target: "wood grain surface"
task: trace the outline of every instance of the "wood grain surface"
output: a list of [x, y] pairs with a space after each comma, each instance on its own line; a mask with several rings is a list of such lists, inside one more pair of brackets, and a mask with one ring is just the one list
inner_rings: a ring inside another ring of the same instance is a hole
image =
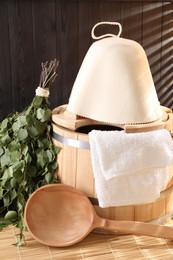
[[[65, 1], [61, 0], [35, 0], [31, 1], [23, 0], [2, 0], [0, 3], [0, 107], [0, 120], [6, 117], [8, 113], [15, 111], [22, 111], [31, 101], [35, 93], [35, 89], [38, 83], [41, 69], [40, 64], [42, 62], [56, 58], [60, 61], [58, 72], [58, 76], [51, 91], [51, 108], [67, 103], [69, 98], [72, 87], [80, 66], [87, 51], [93, 41], [91, 37], [91, 29], [98, 21], [116, 21], [121, 23], [123, 30], [122, 37], [132, 39], [139, 42], [144, 48], [147, 54], [158, 96], [162, 105], [173, 109], [173, 18], [173, 1], [156, 1], [142, 0], [135, 1], [131, 0], [127, 1], [99, 0], [90, 1], [68, 0]], [[112, 32], [116, 32], [114, 27], [102, 26], [95, 31], [98, 35], [103, 33]]]

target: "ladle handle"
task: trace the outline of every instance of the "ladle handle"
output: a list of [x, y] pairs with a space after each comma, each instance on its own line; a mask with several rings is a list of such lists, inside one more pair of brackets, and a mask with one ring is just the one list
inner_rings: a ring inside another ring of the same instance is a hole
[[141, 222], [125, 221], [109, 220], [105, 219], [106, 220], [102, 222], [103, 224], [102, 228], [110, 230], [114, 230], [125, 233], [131, 233], [135, 235], [145, 235], [155, 237], [157, 237], [169, 239], [173, 239], [173, 228], [169, 227], [170, 226], [165, 226], [157, 224], [145, 223]]

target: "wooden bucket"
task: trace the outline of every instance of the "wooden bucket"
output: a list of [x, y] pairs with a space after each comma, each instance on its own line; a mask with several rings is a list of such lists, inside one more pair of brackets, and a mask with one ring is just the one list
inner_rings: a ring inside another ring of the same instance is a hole
[[[162, 191], [160, 198], [152, 203], [141, 204], [137, 205], [131, 205], [114, 207], [102, 208], [99, 207], [96, 193], [95, 189], [94, 178], [91, 162], [90, 154], [89, 141], [88, 134], [68, 129], [71, 123], [66, 116], [66, 112], [64, 117], [61, 115], [59, 118], [57, 111], [61, 111], [62, 107], [60, 107], [53, 110], [52, 121], [53, 132], [52, 135], [52, 140], [54, 144], [62, 148], [58, 156], [58, 160], [59, 166], [57, 173], [62, 183], [70, 185], [84, 192], [88, 196], [92, 203], [98, 215], [105, 218], [117, 220], [147, 221], [153, 222], [156, 221], [160, 223], [163, 223], [172, 217], [171, 216], [173, 209], [173, 167], [171, 167], [170, 180], [167, 186], [166, 190]], [[173, 116], [170, 109], [168, 112], [168, 118], [163, 122], [167, 122], [165, 126], [170, 132], [171, 135], [173, 132]], [[85, 123], [80, 123], [80, 129], [84, 130], [81, 124], [88, 125]], [[65, 121], [68, 128], [64, 128]], [[149, 123], [147, 127], [150, 128]], [[80, 117], [79, 120], [83, 120]], [[141, 132], [141, 125], [140, 127], [139, 126]], [[76, 121], [73, 117], [74, 121]], [[74, 123], [73, 126], [74, 129]]]

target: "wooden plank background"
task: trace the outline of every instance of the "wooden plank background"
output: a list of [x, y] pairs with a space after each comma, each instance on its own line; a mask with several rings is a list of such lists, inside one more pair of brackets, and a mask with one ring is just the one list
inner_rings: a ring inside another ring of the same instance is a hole
[[[123, 28], [122, 37], [132, 39], [139, 42], [144, 48], [147, 54], [152, 73], [159, 99], [162, 105], [169, 107], [173, 109], [173, 1], [152, 1], [148, 0], [110, 1], [98, 0], [92, 1], [38, 0], [2, 0], [0, 3], [0, 120], [6, 117], [7, 114], [13, 111], [22, 111], [31, 101], [34, 95], [39, 79], [41, 62], [57, 58], [60, 62], [57, 78], [51, 92], [51, 108], [67, 103], [74, 81], [80, 66], [87, 51], [93, 41], [90, 35], [91, 30], [95, 23], [102, 21], [117, 21], [121, 23]], [[104, 33], [115, 29], [114, 28], [102, 26], [96, 33]]]

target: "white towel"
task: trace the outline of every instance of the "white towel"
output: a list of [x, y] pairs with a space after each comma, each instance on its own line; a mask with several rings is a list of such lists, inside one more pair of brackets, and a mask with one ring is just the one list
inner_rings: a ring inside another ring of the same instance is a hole
[[170, 167], [173, 163], [173, 141], [168, 131], [164, 129], [155, 131], [128, 134], [123, 131], [100, 131], [94, 130], [89, 133], [89, 138], [91, 153], [91, 158], [95, 180], [96, 190], [100, 207], [120, 206], [141, 203], [151, 202], [160, 197], [160, 192], [165, 189], [170, 177]]

